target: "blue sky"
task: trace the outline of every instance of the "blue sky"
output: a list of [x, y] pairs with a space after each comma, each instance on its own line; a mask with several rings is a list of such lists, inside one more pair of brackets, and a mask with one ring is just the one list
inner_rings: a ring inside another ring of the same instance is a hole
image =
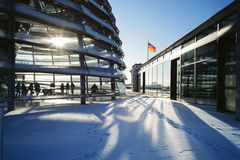
[[147, 42], [149, 41], [157, 48], [157, 52], [153, 53], [149, 53], [151, 58], [152, 57], [168, 46], [170, 45], [189, 32], [202, 23], [229, 4], [235, 0], [109, 0], [113, 10], [113, 14], [115, 15], [118, 27], [120, 31], [120, 37], [123, 43], [122, 48], [125, 54], [124, 60], [127, 66], [126, 73], [128, 79], [127, 83], [130, 83], [130, 79], [131, 80], [129, 71], [135, 63], [144, 63], [147, 59]]

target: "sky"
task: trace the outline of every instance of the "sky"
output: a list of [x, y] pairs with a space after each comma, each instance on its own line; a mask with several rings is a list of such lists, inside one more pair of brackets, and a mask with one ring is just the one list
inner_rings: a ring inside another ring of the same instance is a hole
[[142, 63], [146, 62], [147, 58], [147, 45], [148, 41], [156, 47], [156, 53], [150, 53], [149, 57], [152, 57], [179, 39], [208, 19], [216, 13], [227, 6], [229, 4], [235, 0], [108, 0], [112, 7], [112, 11], [116, 19], [116, 24], [120, 31], [120, 38], [123, 43], [122, 48], [125, 54], [124, 61], [127, 67], [125, 71], [127, 78], [126, 84], [131, 83], [131, 76], [129, 71], [135, 63]]

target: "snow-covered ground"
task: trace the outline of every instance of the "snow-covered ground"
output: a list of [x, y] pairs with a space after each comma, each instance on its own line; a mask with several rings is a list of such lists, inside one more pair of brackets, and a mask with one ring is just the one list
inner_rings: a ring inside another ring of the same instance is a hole
[[234, 120], [233, 116], [215, 112], [214, 110], [202, 107], [196, 107], [189, 105], [158, 98], [150, 98], [146, 96], [130, 96], [116, 101], [101, 103], [93, 103], [85, 105], [60, 107], [32, 108], [20, 108], [14, 111], [10, 112], [5, 116], [4, 141], [4, 159], [9, 160], [76, 160], [95, 159], [123, 160], [134, 159], [138, 160], [171, 159], [186, 159], [213, 160], [240, 159], [240, 122]]

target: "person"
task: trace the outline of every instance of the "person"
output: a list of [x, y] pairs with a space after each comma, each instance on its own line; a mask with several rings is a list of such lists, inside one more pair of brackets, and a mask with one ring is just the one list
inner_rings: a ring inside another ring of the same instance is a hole
[[22, 96], [26, 96], [27, 92], [27, 89], [24, 83], [23, 82], [21, 87], [22, 91]]
[[34, 94], [33, 93], [33, 83], [30, 83], [29, 87], [28, 88], [29, 92], [30, 90], [30, 95]]
[[95, 82], [91, 88], [91, 94], [96, 94], [98, 89], [97, 84], [96, 86]]
[[40, 92], [40, 84], [36, 82], [34, 85], [36, 94], [38, 97], [38, 95]]
[[69, 89], [70, 87], [68, 82], [66, 85], [66, 94], [69, 94]]
[[15, 87], [16, 89], [16, 97], [20, 96], [20, 92], [21, 88], [19, 81]]
[[55, 93], [55, 83], [53, 81], [50, 85], [50, 89], [52, 95], [53, 94]]
[[64, 84], [62, 83], [60, 87], [61, 91], [62, 96], [64, 93]]
[[71, 93], [73, 96], [74, 92], [75, 86], [73, 82], [71, 82]]

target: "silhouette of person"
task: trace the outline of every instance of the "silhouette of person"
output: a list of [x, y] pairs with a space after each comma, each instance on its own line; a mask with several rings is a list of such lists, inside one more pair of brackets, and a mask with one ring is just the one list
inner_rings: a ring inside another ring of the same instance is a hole
[[27, 88], [23, 82], [21, 88], [22, 92], [22, 96], [26, 96], [27, 92]]
[[20, 92], [21, 88], [19, 81], [15, 87], [16, 89], [16, 97], [20, 96]]
[[69, 94], [69, 90], [70, 86], [68, 82], [66, 85], [66, 94]]
[[94, 83], [92, 87], [91, 88], [91, 94], [93, 94], [97, 93], [98, 88], [96, 84]]
[[71, 93], [73, 96], [74, 92], [75, 86], [73, 82], [71, 82]]
[[28, 88], [29, 92], [30, 90], [30, 95], [34, 94], [33, 93], [33, 83], [30, 83], [29, 87]]
[[64, 93], [64, 84], [62, 83], [60, 87], [61, 91], [62, 96]]
[[38, 95], [40, 92], [40, 84], [36, 82], [34, 85], [36, 94], [38, 97]]

